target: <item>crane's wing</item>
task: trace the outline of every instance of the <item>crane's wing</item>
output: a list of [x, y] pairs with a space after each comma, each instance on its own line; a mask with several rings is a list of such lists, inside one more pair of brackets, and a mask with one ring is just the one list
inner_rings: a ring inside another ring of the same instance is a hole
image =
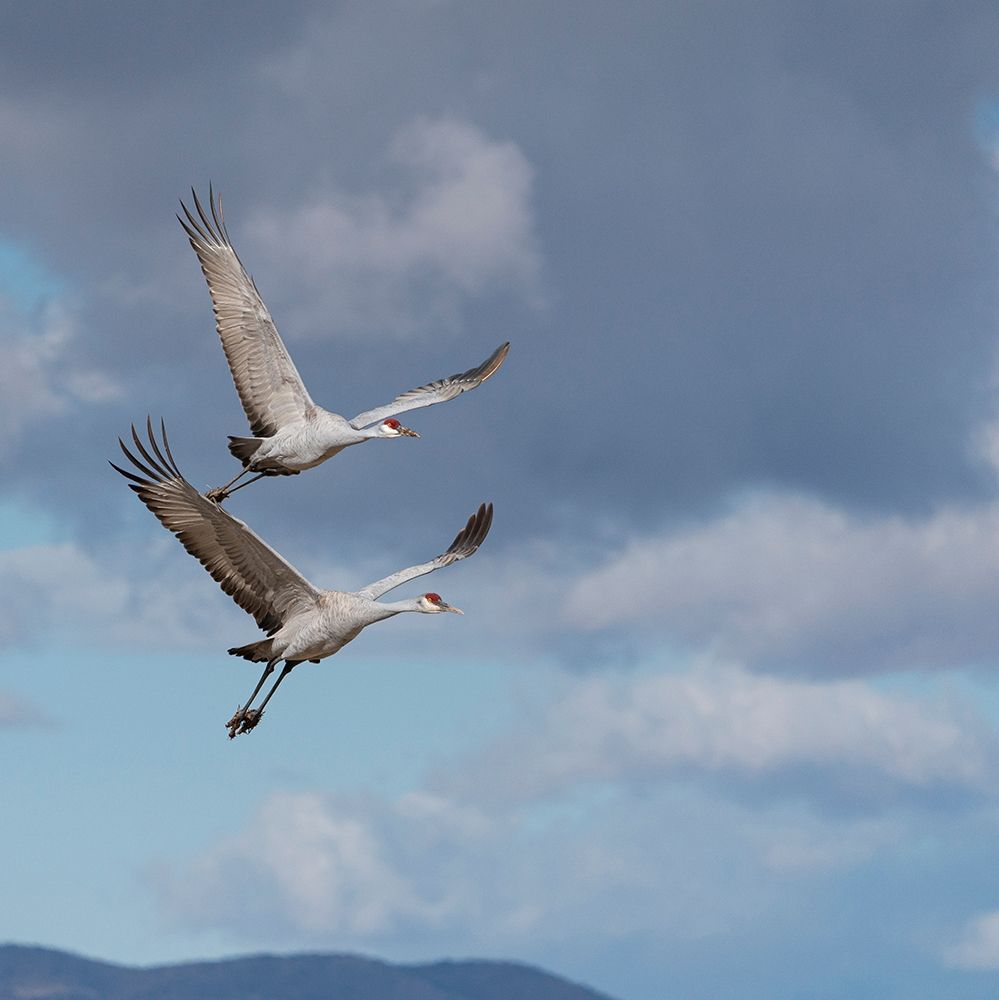
[[481, 364], [465, 372], [452, 375], [402, 393], [390, 403], [362, 413], [350, 420], [352, 428], [359, 429], [375, 423], [393, 415], [417, 408], [425, 407], [451, 399], [464, 392], [475, 388], [499, 370], [507, 355], [510, 344], [506, 342], [498, 348]]
[[445, 552], [428, 562], [401, 570], [383, 579], [370, 584], [356, 592], [360, 596], [375, 599], [406, 582], [437, 570], [474, 554], [490, 530], [493, 516], [493, 504], [480, 504], [477, 511], [470, 516], [465, 526], [458, 534]]
[[224, 222], [221, 201], [210, 188], [210, 219], [192, 188], [197, 219], [182, 201], [185, 219], [177, 215], [197, 255], [210, 292], [218, 332], [239, 397], [254, 436], [272, 436], [282, 426], [302, 419], [306, 411], [314, 405], [249, 274], [245, 270], [230, 242]]
[[270, 634], [298, 612], [315, 608], [319, 601], [319, 591], [242, 522], [200, 494], [184, 479], [171, 454], [164, 425], [162, 431], [163, 452], [158, 445], [150, 421], [146, 420], [151, 453], [141, 442], [133, 424], [131, 437], [144, 462], [135, 456], [119, 438], [121, 449], [135, 468], [142, 473], [141, 477], [110, 463], [118, 472], [131, 481], [130, 487], [164, 526], [177, 536], [188, 552], [197, 559], [241, 608], [253, 616], [260, 627]]

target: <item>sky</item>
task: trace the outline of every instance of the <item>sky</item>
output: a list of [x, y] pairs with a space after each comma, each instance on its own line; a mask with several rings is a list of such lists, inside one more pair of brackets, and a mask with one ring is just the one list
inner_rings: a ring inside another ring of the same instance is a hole
[[[472, 956], [530, 961], [622, 1000], [913, 1000], [981, 998], [999, 986], [999, 183], [999, 10], [991, 3], [816, 2], [536, 3], [39, 3], [0, 11], [0, 753], [0, 937], [137, 965], [255, 952], [354, 951], [406, 962]], [[196, 260], [175, 218], [180, 198], [220, 190], [229, 229], [316, 401], [349, 417], [418, 384], [474, 366], [509, 339], [505, 367], [475, 393], [406, 416], [421, 437], [354, 448], [304, 476], [260, 482], [226, 505], [319, 586], [350, 590], [439, 553], [482, 500], [495, 503], [495, 526], [479, 553], [426, 582], [465, 616], [403, 617], [373, 627], [335, 658], [295, 670], [254, 732], [229, 742], [224, 724], [255, 683], [257, 668], [225, 654], [259, 632], [107, 467], [132, 422], [164, 418], [179, 467], [202, 490], [235, 474], [225, 435], [246, 433]]]

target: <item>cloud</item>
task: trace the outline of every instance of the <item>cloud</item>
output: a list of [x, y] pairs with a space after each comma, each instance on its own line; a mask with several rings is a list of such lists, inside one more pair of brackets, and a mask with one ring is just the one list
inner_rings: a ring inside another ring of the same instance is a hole
[[999, 601], [999, 564], [993, 556], [999, 531], [999, 506], [946, 507], [927, 517], [854, 516], [820, 500], [787, 493], [759, 496], [712, 520], [631, 541], [605, 564], [584, 574], [570, 590], [564, 605], [565, 624], [586, 631], [617, 627], [643, 631], [749, 662], [758, 668], [855, 674], [900, 668], [958, 666], [992, 660], [999, 646], [999, 623], [993, 611]]
[[[162, 909], [177, 926], [217, 930], [250, 946], [390, 947], [400, 942], [437, 948], [541, 950], [576, 934], [600, 942], [634, 934], [675, 941], [746, 927], [795, 889], [860, 868], [909, 841], [912, 821], [884, 806], [895, 795], [915, 792], [922, 831], [934, 807], [925, 790], [955, 791], [992, 802], [995, 738], [980, 719], [959, 707], [876, 693], [866, 682], [815, 683], [762, 678], [735, 668], [700, 667], [682, 675], [601, 680], [565, 677], [566, 689], [542, 712], [535, 712], [477, 757], [449, 764], [412, 791], [393, 797], [285, 790], [268, 795], [244, 827], [191, 857], [159, 862], [148, 874]], [[827, 807], [836, 798], [852, 797], [846, 811]], [[795, 771], [805, 768], [813, 781], [794, 782]]]
[[35, 545], [0, 552], [0, 593], [7, 612], [0, 621], [0, 642], [6, 645], [36, 640], [59, 622], [73, 626], [95, 617], [103, 621], [113, 617], [123, 606], [126, 589], [123, 581], [115, 581], [99, 567], [94, 560], [71, 543]]
[[6, 361], [0, 372], [0, 418], [14, 440], [34, 421], [63, 411], [67, 403], [66, 395], [56, 384], [56, 372], [67, 343], [72, 335], [72, 325], [64, 309], [50, 305], [33, 329], [0, 300], [0, 343], [3, 347]]
[[[148, 874], [163, 911], [175, 924], [202, 929], [219, 929], [241, 943], [360, 948], [423, 942], [438, 950], [496, 953], [513, 946], [522, 954], [577, 934], [599, 940], [635, 932], [686, 936], [738, 920], [739, 907], [722, 890], [720, 876], [691, 876], [709, 857], [733, 859], [746, 845], [742, 834], [737, 834], [738, 848], [703, 835], [703, 807], [691, 804], [683, 817], [666, 818], [662, 802], [621, 804], [583, 822], [570, 815], [535, 816], [488, 813], [425, 790], [387, 800], [340, 796], [318, 792], [272, 793], [241, 831], [186, 861], [157, 864]], [[743, 858], [753, 872], [763, 871], [758, 857]]]
[[399, 945], [453, 953], [501, 954], [509, 949], [537, 959], [571, 939], [598, 948], [616, 940], [686, 941], [748, 930], [763, 913], [780, 911], [800, 891], [814, 892], [818, 880], [839, 878], [907, 842], [911, 834], [904, 821], [810, 817], [786, 806], [757, 808], [688, 788], [674, 787], [659, 793], [586, 798], [533, 810], [489, 811], [423, 789], [392, 799], [341, 796], [317, 791], [271, 793], [240, 831], [190, 857], [158, 862], [145, 873], [162, 913], [175, 927], [216, 931], [244, 947], [320, 947], [391, 950]]
[[8, 692], [0, 691], [0, 729], [7, 728], [23, 728], [45, 726], [52, 724], [40, 709], [33, 705]]
[[387, 934], [402, 923], [434, 921], [454, 904], [447, 901], [445, 885], [435, 889], [413, 874], [432, 866], [436, 852], [453, 849], [458, 839], [480, 832], [483, 824], [475, 817], [463, 816], [453, 805], [416, 794], [386, 805], [365, 799], [342, 799], [320, 793], [281, 793], [266, 798], [242, 834], [226, 839], [186, 865], [159, 865], [152, 875], [166, 910], [176, 918], [209, 926], [222, 925], [251, 936], [264, 920], [279, 938], [305, 934], [354, 936], [361, 938]]
[[0, 551], [0, 600], [7, 611], [0, 621], [0, 646], [29, 645], [62, 637], [76, 648], [107, 645], [147, 648], [219, 648], [231, 641], [234, 635], [253, 634], [255, 626], [221, 593], [216, 603], [204, 599], [216, 584], [172, 557], [172, 540], [163, 538], [146, 545], [93, 554], [73, 542], [33, 545]]
[[61, 298], [52, 298], [36, 308], [25, 310], [17, 306], [12, 298], [0, 294], [0, 349], [5, 359], [0, 371], [0, 420], [5, 432], [0, 443], [0, 455], [11, 451], [36, 423], [71, 411], [81, 404], [105, 403], [119, 397], [120, 389], [108, 374], [96, 368], [79, 367], [74, 356], [77, 322], [72, 308]]
[[280, 314], [288, 313], [291, 326], [320, 335], [376, 332], [408, 335], [432, 326], [456, 327], [464, 300], [496, 291], [513, 291], [533, 304], [539, 303], [541, 259], [536, 240], [531, 206], [532, 168], [515, 143], [493, 140], [471, 124], [454, 119], [419, 118], [398, 133], [391, 147], [391, 159], [402, 180], [393, 195], [373, 193], [356, 197], [333, 189], [314, 195], [290, 213], [261, 208], [247, 225], [251, 248], [245, 257], [254, 261], [267, 286], [283, 289], [285, 302], [280, 304]]
[[968, 921], [957, 941], [945, 949], [943, 955], [946, 965], [967, 970], [989, 971], [999, 969], [999, 910], [982, 913]]
[[[457, 792], [475, 801], [486, 794], [499, 802], [527, 802], [564, 794], [581, 785], [599, 786], [623, 782], [646, 787], [692, 774], [723, 776], [742, 787], [763, 781], [779, 799], [783, 780], [793, 796], [804, 794], [818, 802], [831, 795], [876, 808], [890, 794], [947, 790], [989, 796], [995, 792], [996, 740], [982, 718], [957, 705], [935, 705], [884, 694], [859, 681], [809, 682], [757, 676], [739, 668], [706, 664], [684, 673], [585, 679], [571, 685], [565, 694], [482, 754], [480, 761], [450, 780]], [[802, 792], [797, 774], [822, 775]]]

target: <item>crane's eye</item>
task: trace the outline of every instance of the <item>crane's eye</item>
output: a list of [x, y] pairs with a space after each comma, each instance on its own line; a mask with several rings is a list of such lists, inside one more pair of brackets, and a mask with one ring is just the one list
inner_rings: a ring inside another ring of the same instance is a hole
[[401, 425], [399, 420], [393, 418], [389, 418], [384, 421], [384, 425], [389, 427], [393, 429], [398, 429]]
[[432, 603], [437, 604], [441, 604], [442, 602], [440, 595], [433, 593], [428, 593], [424, 595], [426, 599]]

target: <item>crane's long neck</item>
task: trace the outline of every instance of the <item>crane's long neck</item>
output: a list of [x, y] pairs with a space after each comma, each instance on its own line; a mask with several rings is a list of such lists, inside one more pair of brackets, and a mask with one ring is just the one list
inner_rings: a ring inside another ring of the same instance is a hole
[[400, 601], [388, 602], [372, 601], [371, 614], [371, 622], [384, 620], [403, 612], [423, 612], [419, 598], [412, 598]]

